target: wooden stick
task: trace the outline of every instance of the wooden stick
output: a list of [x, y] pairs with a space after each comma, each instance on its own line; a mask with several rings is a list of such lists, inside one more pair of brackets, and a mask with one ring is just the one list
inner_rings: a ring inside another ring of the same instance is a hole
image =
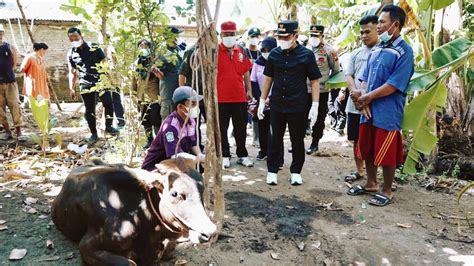
[[[27, 26], [29, 25], [27, 21], [27, 19], [22, 6], [20, 2], [20, 0], [17, 0], [16, 2], [23, 19], [23, 21], [26, 25], [27, 31], [31, 40], [32, 43], [35, 43], [35, 41], [32, 33], [29, 27]], [[19, 25], [20, 27], [22, 26], [20, 25]]]
[[59, 111], [63, 111], [60, 105], [60, 102], [59, 101], [56, 93], [54, 87], [53, 87], [51, 82], [49, 76], [47, 76], [47, 80], [48, 86], [50, 89], [50, 91], [57, 106]]

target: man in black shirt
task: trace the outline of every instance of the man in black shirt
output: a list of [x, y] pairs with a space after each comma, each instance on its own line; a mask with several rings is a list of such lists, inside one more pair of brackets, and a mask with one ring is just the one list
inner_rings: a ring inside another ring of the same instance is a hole
[[71, 98], [75, 99], [75, 83], [79, 75], [79, 83], [80, 93], [85, 106], [85, 117], [92, 135], [87, 141], [94, 144], [97, 140], [96, 117], [95, 112], [97, 101], [99, 97], [105, 109], [106, 125], [106, 132], [116, 136], [118, 131], [112, 127], [114, 112], [111, 91], [97, 91], [95, 87], [100, 78], [97, 68], [97, 64], [101, 63], [106, 57], [102, 49], [96, 44], [88, 43], [84, 41], [81, 32], [78, 28], [73, 27], [68, 30], [68, 37], [73, 47], [68, 51], [69, 85], [70, 94]]
[[[277, 185], [277, 173], [279, 169], [279, 161], [282, 142], [287, 122], [289, 130], [292, 147], [293, 160], [290, 169], [291, 174], [290, 181], [291, 185], [302, 185], [301, 171], [305, 160], [304, 140], [306, 119], [311, 119], [311, 126], [315, 123], [317, 117], [319, 102], [319, 79], [321, 75], [313, 53], [298, 43], [298, 21], [286, 20], [279, 23], [277, 33], [279, 46], [270, 52], [264, 72], [264, 78], [258, 112], [259, 119], [263, 119], [265, 102], [269, 94], [271, 84], [273, 83], [270, 99], [270, 121], [273, 137], [267, 162], [268, 172], [266, 180], [267, 184]], [[311, 82], [312, 96], [312, 106], [308, 118], [305, 114], [305, 108], [308, 95], [306, 82], [308, 78]]]

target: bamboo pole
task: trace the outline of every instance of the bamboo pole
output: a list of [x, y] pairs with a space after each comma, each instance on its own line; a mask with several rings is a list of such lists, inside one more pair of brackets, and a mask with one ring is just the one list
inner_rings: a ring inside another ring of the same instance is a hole
[[[25, 23], [28, 34], [32, 43], [36, 43], [35, 42], [31, 29], [28, 27], [29, 23], [28, 24], [27, 19], [22, 6], [20, 2], [20, 0], [17, 0], [17, 5], [22, 16], [23, 22]], [[20, 29], [21, 32], [21, 25], [19, 25]]]

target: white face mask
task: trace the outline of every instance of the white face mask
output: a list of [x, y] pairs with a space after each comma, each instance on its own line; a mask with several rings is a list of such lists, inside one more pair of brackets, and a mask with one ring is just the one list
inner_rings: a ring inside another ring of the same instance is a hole
[[390, 41], [392, 39], [393, 35], [394, 34], [389, 34], [388, 32], [392, 27], [395, 24], [393, 24], [387, 29], [388, 30], [384, 32], [380, 35], [379, 36], [380, 41], [386, 43]]
[[187, 107], [188, 115], [189, 117], [194, 119], [198, 117], [199, 116], [200, 110], [198, 106], [194, 106], [196, 107], [190, 107], [192, 108]]
[[278, 40], [278, 43], [282, 50], [286, 50], [290, 48], [293, 44], [293, 39], [291, 39], [287, 41], [285, 40]]
[[82, 39], [80, 40], [71, 42], [71, 44], [74, 48], [78, 48], [83, 44], [83, 40]]
[[311, 37], [310, 40], [309, 40], [312, 47], [318, 47], [321, 43], [321, 39], [317, 37]]
[[236, 42], [236, 36], [230, 36], [226, 37], [221, 38], [223, 39], [223, 43], [225, 47], [230, 48], [234, 46]]
[[252, 37], [250, 40], [250, 45], [256, 46], [257, 44], [258, 46], [259, 39], [256, 37]]
[[266, 53], [262, 53], [262, 57], [267, 60], [270, 53], [268, 52]]

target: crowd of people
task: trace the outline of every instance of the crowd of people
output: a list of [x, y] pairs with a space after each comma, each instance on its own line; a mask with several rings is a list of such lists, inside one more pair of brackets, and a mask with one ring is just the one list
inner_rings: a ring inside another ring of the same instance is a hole
[[[236, 22], [224, 21], [220, 26], [220, 40], [217, 51], [217, 97], [224, 169], [231, 167], [230, 137], [235, 138], [237, 163], [245, 167], [252, 167], [254, 163], [247, 150], [247, 128], [252, 124], [254, 145], [260, 147], [255, 159], [260, 161], [267, 160], [266, 184], [277, 185], [284, 160], [283, 138], [288, 127], [290, 137], [292, 160], [289, 179], [291, 185], [303, 185], [302, 170], [306, 156], [316, 153], [325, 128], [325, 119], [329, 116], [331, 129], [342, 135], [347, 124], [347, 139], [353, 142], [353, 155], [356, 171], [345, 176], [345, 181], [350, 182], [366, 178], [365, 185], [354, 185], [347, 193], [354, 196], [369, 193], [375, 193], [368, 203], [378, 206], [385, 206], [391, 202], [395, 169], [403, 163], [403, 145], [400, 131], [407, 86], [414, 71], [413, 51], [400, 35], [407, 16], [397, 5], [385, 5], [379, 16], [367, 15], [359, 20], [361, 46], [351, 52], [346, 64], [341, 63], [339, 52], [325, 40], [325, 25], [312, 25], [307, 29], [302, 29], [297, 21], [285, 20], [278, 23], [275, 30], [263, 33], [254, 26], [247, 31], [248, 42], [240, 43]], [[137, 44], [139, 56], [136, 62], [137, 77], [134, 82], [147, 141], [145, 147], [148, 151], [141, 168], [152, 171], [157, 163], [180, 153], [193, 154], [201, 163], [205, 158], [200, 124], [205, 117], [205, 110], [202, 98], [202, 78], [195, 64], [196, 44], [185, 50], [183, 45], [178, 43], [179, 29], [169, 25], [168, 30], [173, 37], [167, 44], [167, 53], [158, 57], [162, 64], [156, 65], [152, 54], [154, 44], [144, 38]], [[76, 80], [79, 80], [79, 91], [85, 106], [85, 115], [91, 134], [89, 142], [97, 141], [95, 110], [98, 98], [103, 103], [106, 119], [106, 133], [116, 135], [125, 125], [120, 95], [116, 90], [98, 92], [94, 89], [100, 78], [96, 65], [106, 59], [104, 51], [95, 44], [85, 42], [79, 29], [71, 28], [67, 33], [72, 46], [68, 53], [69, 87], [71, 98], [76, 95]], [[15, 48], [2, 40], [3, 31], [0, 27], [0, 121], [9, 137], [13, 137], [6, 119], [6, 105], [11, 112], [17, 135], [21, 134], [22, 120], [18, 104], [18, 93], [14, 73], [16, 62]], [[21, 71], [25, 73], [24, 95], [50, 99], [43, 57], [49, 47], [43, 43], [36, 43], [32, 54], [27, 56], [21, 65]], [[348, 88], [328, 89], [327, 81], [342, 71], [346, 79]], [[379, 193], [377, 175], [378, 166], [383, 168], [383, 186]], [[305, 149], [304, 136], [311, 136], [311, 145]], [[112, 127], [114, 115], [118, 120], [118, 128]]]

